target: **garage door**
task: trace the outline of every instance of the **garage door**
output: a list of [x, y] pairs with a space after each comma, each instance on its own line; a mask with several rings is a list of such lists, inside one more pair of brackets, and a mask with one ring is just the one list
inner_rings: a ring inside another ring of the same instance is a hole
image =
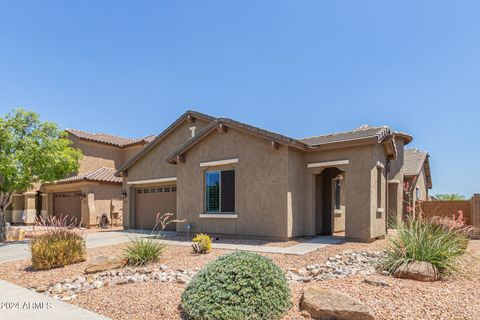
[[[173, 219], [175, 219], [176, 207], [176, 185], [171, 186], [143, 188], [135, 189], [136, 198], [135, 203], [135, 227], [141, 229], [146, 229], [151, 230], [155, 227], [157, 214], [161, 216], [166, 213], [174, 213]], [[166, 230], [173, 231], [176, 229], [175, 222], [167, 226]], [[157, 225], [157, 229], [162, 228]]]
[[81, 221], [81, 195], [79, 191], [77, 192], [54, 193], [54, 208], [53, 210], [56, 217], [64, 216], [68, 216], [68, 220], [77, 225], [79, 225]]

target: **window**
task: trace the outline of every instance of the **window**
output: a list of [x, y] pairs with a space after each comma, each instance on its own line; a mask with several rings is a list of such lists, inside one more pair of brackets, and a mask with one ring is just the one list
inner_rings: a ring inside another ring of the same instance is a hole
[[420, 187], [418, 186], [416, 186], [416, 200], [419, 200], [420, 198]]
[[158, 188], [157, 187], [156, 192], [159, 193], [163, 192], [163, 189], [162, 188]]
[[335, 179], [335, 210], [340, 210], [341, 208], [340, 204], [341, 204], [341, 184], [341, 180], [339, 179]]
[[170, 187], [165, 187], [164, 190], [164, 192], [170, 192]]
[[206, 211], [211, 213], [230, 212], [235, 212], [235, 170], [228, 170], [226, 171], [221, 171], [205, 172], [205, 191]]
[[382, 168], [377, 168], [377, 208], [382, 208]]
[[172, 192], [176, 192], [176, 187], [172, 187], [171, 190]]
[[142, 191], [142, 189], [137, 189], [137, 194], [142, 194], [143, 189]]

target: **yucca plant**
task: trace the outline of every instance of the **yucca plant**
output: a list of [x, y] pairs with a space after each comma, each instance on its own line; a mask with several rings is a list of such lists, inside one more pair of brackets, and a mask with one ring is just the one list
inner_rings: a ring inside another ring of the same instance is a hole
[[79, 262], [85, 261], [86, 251], [85, 241], [82, 232], [71, 228], [73, 226], [67, 217], [62, 216], [58, 218], [54, 217], [50, 218], [45, 221], [39, 221], [36, 226], [41, 228], [42, 232], [34, 235], [30, 243], [30, 247], [32, 258], [32, 267], [37, 270], [46, 269], [50, 269], [60, 267]]
[[161, 216], [159, 212], [156, 219], [156, 223], [149, 237], [136, 236], [132, 236], [124, 251], [124, 258], [128, 260], [128, 264], [135, 266], [142, 266], [152, 262], [158, 261], [161, 255], [166, 250], [166, 246], [163, 240], [165, 236], [164, 230], [169, 224], [177, 222], [184, 222], [184, 220], [175, 220], [171, 219], [174, 214], [168, 213]]
[[458, 259], [466, 253], [468, 244], [467, 228], [462, 228], [452, 227], [452, 222], [447, 222], [444, 218], [440, 221], [439, 219], [426, 219], [421, 217], [409, 218], [406, 222], [402, 222], [397, 225], [397, 234], [389, 238], [386, 257], [379, 261], [379, 268], [388, 272], [393, 273], [402, 266], [415, 261], [423, 261], [428, 262], [435, 266], [441, 274], [448, 274], [457, 271]]

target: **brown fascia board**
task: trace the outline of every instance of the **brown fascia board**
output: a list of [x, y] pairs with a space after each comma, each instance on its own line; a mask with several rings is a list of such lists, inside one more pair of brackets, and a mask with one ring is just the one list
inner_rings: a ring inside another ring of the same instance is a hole
[[194, 118], [198, 118], [207, 121], [215, 121], [216, 118], [193, 110], [188, 110], [178, 118], [169, 126], [163, 131], [154, 139], [150, 142], [140, 151], [129, 160], [125, 163], [115, 172], [114, 176], [122, 176], [122, 172], [126, 170], [137, 161], [142, 157], [167, 136], [171, 132], [181, 124], [185, 120], [190, 116]]
[[404, 141], [404, 145], [406, 145], [412, 142], [413, 140], [413, 136], [410, 135], [402, 132], [393, 132], [394, 136], [402, 138]]
[[427, 180], [427, 185], [429, 189], [432, 189], [433, 185], [432, 180], [430, 167], [429, 158], [430, 157], [428, 153], [427, 152], [426, 158], [424, 163], [425, 169], [425, 173]]
[[359, 138], [340, 141], [323, 144], [308, 147], [307, 151], [315, 152], [316, 151], [328, 150], [344, 148], [359, 146], [367, 145], [372, 144], [379, 143], [379, 140], [377, 136], [370, 136], [372, 137], [363, 138]]

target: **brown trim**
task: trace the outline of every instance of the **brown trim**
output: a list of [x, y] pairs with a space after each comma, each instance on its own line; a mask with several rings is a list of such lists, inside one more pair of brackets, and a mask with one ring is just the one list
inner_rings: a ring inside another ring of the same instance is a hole
[[343, 148], [359, 146], [372, 144], [379, 143], [378, 138], [377, 136], [370, 136], [372, 137], [363, 138], [359, 138], [353, 139], [334, 142], [318, 145], [310, 147], [306, 150], [310, 152], [327, 150]]

